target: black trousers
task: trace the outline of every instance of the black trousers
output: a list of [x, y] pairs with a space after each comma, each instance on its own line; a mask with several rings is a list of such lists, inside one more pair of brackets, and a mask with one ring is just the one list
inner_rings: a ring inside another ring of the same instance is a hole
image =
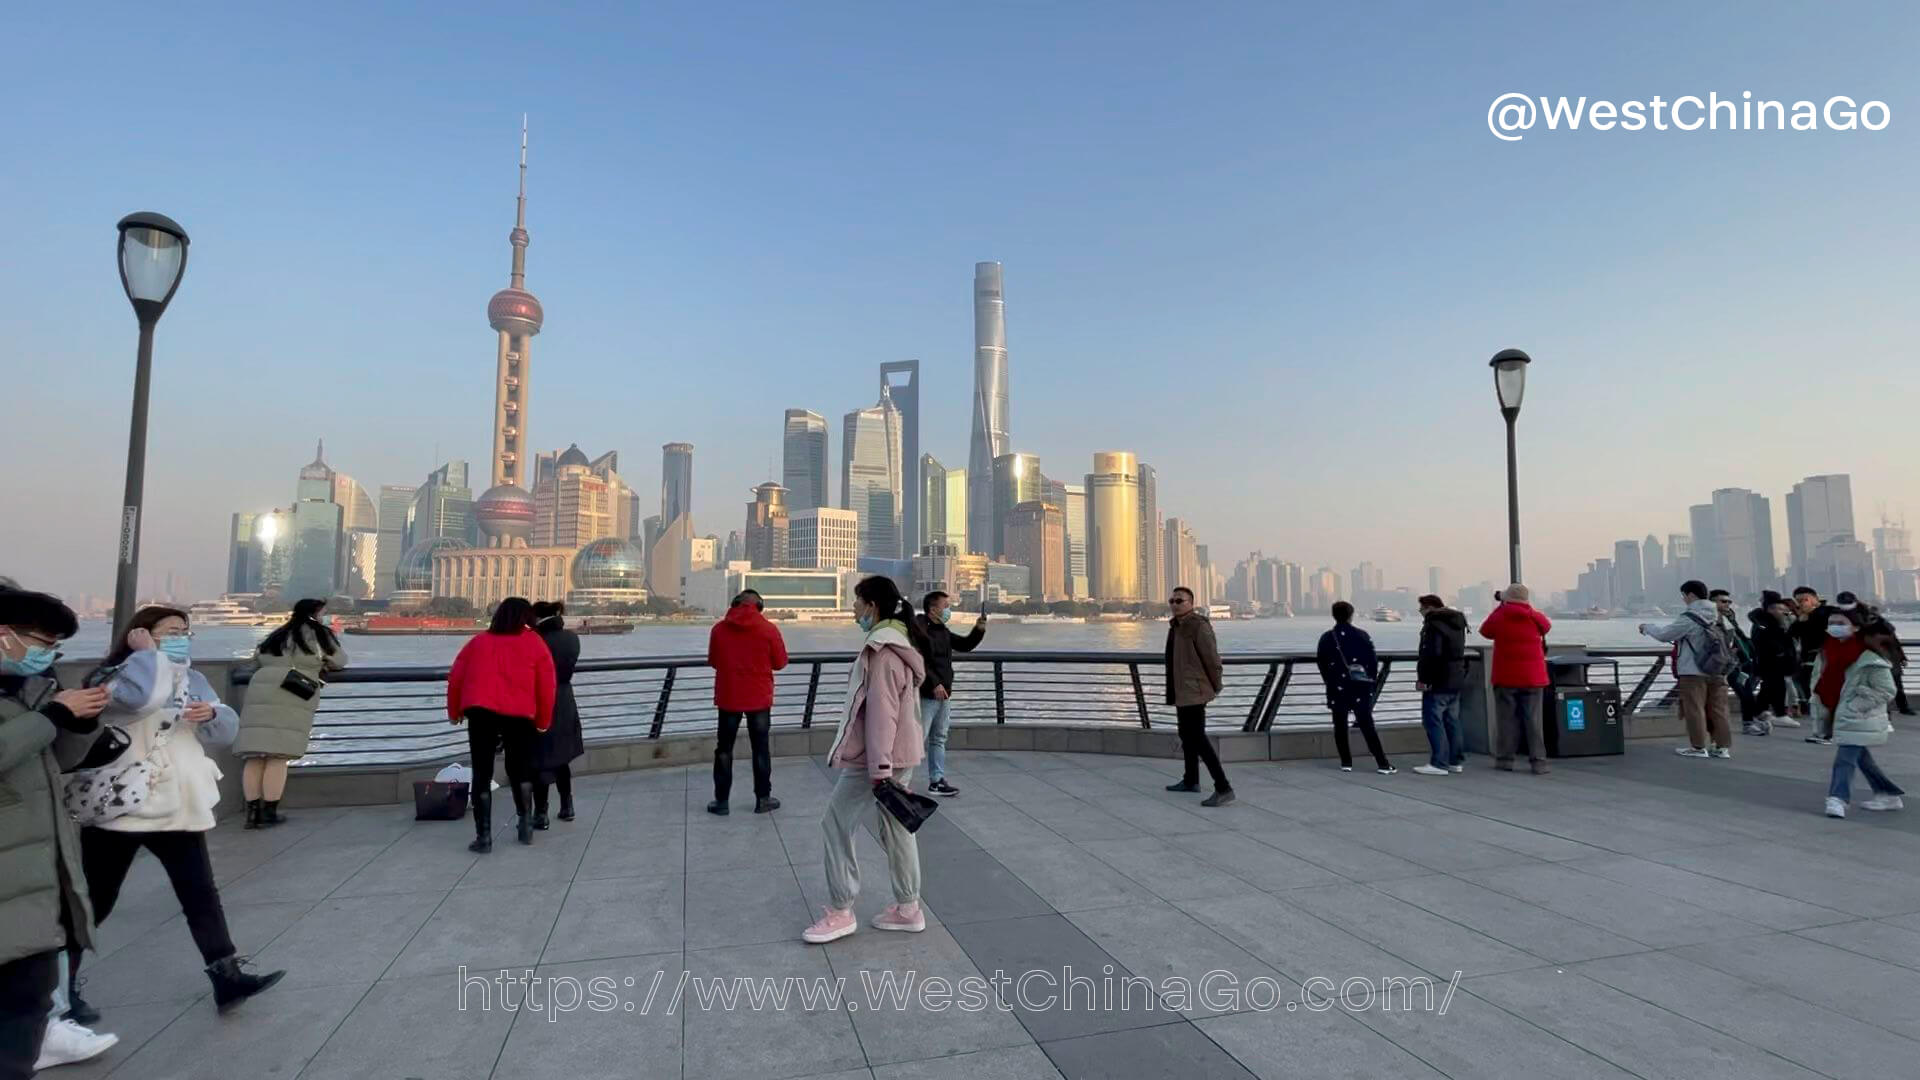
[[504, 749], [505, 771], [517, 813], [526, 814], [530, 809], [524, 804], [528, 793], [522, 785], [531, 785], [537, 778], [536, 762], [540, 735], [529, 718], [505, 716], [486, 709], [470, 708], [464, 714], [467, 723], [473, 775], [471, 791], [490, 792], [494, 773], [494, 758], [497, 750]]
[[549, 785], [558, 789], [563, 811], [572, 806], [572, 794], [570, 765], [562, 765], [550, 770], [543, 770], [534, 787], [536, 813], [546, 814], [549, 804]]
[[181, 831], [129, 832], [89, 827], [81, 829], [83, 869], [97, 925], [103, 925], [113, 910], [131, 864], [141, 847], [151, 852], [166, 871], [203, 961], [209, 965], [236, 954], [214, 878], [204, 832]]
[[1204, 762], [1216, 789], [1223, 791], [1232, 790], [1215, 750], [1206, 736], [1206, 709], [1204, 705], [1176, 706], [1177, 728], [1184, 755], [1183, 783], [1198, 784], [1198, 763]]
[[751, 747], [754, 792], [757, 799], [771, 795], [770, 709], [747, 712], [719, 710], [718, 739], [714, 760], [714, 787], [716, 800], [724, 802], [729, 798], [732, 784], [734, 746], [742, 720], [746, 721]]
[[33, 1076], [47, 1026], [54, 990], [60, 977], [60, 950], [49, 950], [28, 955], [0, 965], [0, 1080], [28, 1080]]
[[1353, 760], [1350, 748], [1348, 720], [1351, 714], [1379, 768], [1391, 767], [1375, 728], [1371, 695], [1363, 692], [1357, 700], [1332, 706], [1332, 715], [1336, 746], [1342, 766], [1351, 767]]

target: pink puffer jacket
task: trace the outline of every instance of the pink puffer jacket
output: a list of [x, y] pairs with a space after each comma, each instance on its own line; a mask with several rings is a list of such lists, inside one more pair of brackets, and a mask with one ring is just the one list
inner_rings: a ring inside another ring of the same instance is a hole
[[846, 768], [864, 767], [872, 780], [889, 779], [897, 769], [908, 768], [921, 762], [923, 741], [919, 715], [919, 687], [925, 676], [924, 662], [899, 621], [888, 621], [874, 628], [851, 666], [844, 713], [829, 758], [830, 766]]

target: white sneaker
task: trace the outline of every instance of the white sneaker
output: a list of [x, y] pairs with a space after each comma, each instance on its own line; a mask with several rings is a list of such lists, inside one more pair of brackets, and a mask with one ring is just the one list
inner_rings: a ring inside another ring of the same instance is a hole
[[1457, 774], [1463, 773], [1465, 770], [1465, 765], [1452, 765], [1448, 767], [1450, 773]]
[[1398, 768], [1390, 765], [1383, 768], [1376, 768], [1376, 773], [1385, 776], [1395, 775], [1398, 771]]
[[1773, 726], [1785, 728], [1800, 728], [1802, 725], [1799, 720], [1790, 716], [1771, 716], [1771, 722]]
[[1343, 765], [1339, 767], [1339, 771], [1346, 772], [1352, 772], [1354, 768], [1350, 765]]
[[40, 1054], [35, 1066], [37, 1071], [87, 1061], [100, 1055], [117, 1044], [119, 1036], [112, 1034], [98, 1034], [89, 1029], [71, 1021], [55, 1019], [49, 1022]]
[[1829, 796], [1825, 801], [1825, 815], [1831, 818], [1846, 818], [1846, 803], [1836, 797]]
[[1867, 810], [1874, 811], [1896, 811], [1904, 808], [1902, 797], [1895, 795], [1886, 796], [1875, 796], [1863, 802], [1862, 807]]
[[1450, 775], [1449, 771], [1444, 768], [1434, 766], [1430, 764], [1424, 764], [1416, 766], [1411, 770], [1417, 774], [1432, 776], [1441, 776]]
[[1725, 747], [1715, 746], [1709, 750], [1710, 756], [1717, 759], [1730, 759], [1732, 756], [1730, 748]]
[[1711, 755], [1709, 750], [1696, 748], [1689, 746], [1678, 747], [1675, 751], [1679, 756], [1697, 758], [1709, 758]]

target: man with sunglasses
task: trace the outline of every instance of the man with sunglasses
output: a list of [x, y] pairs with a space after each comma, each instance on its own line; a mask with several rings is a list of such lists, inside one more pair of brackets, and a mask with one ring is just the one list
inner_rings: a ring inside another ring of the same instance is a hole
[[1214, 632], [1207, 616], [1195, 610], [1193, 590], [1183, 586], [1174, 589], [1168, 601], [1172, 616], [1167, 637], [1165, 666], [1167, 703], [1176, 707], [1177, 727], [1185, 759], [1182, 780], [1167, 787], [1170, 792], [1198, 792], [1198, 764], [1204, 760], [1216, 791], [1201, 803], [1208, 807], [1225, 806], [1235, 799], [1216, 752], [1206, 735], [1206, 705], [1220, 693], [1223, 673]]
[[95, 741], [108, 696], [106, 688], [63, 690], [49, 677], [61, 642], [78, 631], [74, 613], [54, 597], [0, 585], [0, 789], [11, 797], [0, 803], [0, 855], [8, 871], [0, 893], [0, 1080], [25, 1080], [38, 1068], [83, 1060], [104, 1051], [118, 1040], [49, 1017], [63, 950], [69, 945], [91, 946], [93, 919], [85, 888], [77, 829], [61, 803], [61, 771], [80, 763]]

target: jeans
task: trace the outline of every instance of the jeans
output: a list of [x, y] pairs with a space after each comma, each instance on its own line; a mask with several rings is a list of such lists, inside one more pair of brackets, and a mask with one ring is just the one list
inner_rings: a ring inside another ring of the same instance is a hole
[[1731, 746], [1729, 691], [1727, 680], [1721, 676], [1681, 675], [1676, 678], [1681, 715], [1687, 726], [1690, 745], [1696, 749], [1707, 749], [1709, 744], [1727, 749]]
[[929, 783], [938, 782], [945, 777], [945, 758], [951, 720], [951, 699], [928, 698], [922, 698], [922, 720], [925, 726], [925, 756], [927, 760]]
[[1531, 764], [1538, 766], [1545, 764], [1544, 734], [1542, 729], [1545, 689], [1498, 687], [1495, 691], [1496, 717], [1496, 764], [1510, 768], [1523, 740]]
[[526, 815], [532, 808], [526, 805], [531, 786], [538, 776], [536, 765], [540, 736], [530, 719], [502, 715], [485, 709], [471, 708], [465, 710], [473, 773], [471, 791], [490, 794], [494, 771], [494, 756], [497, 748], [503, 749], [506, 774], [517, 814]]
[[754, 792], [757, 799], [771, 796], [770, 709], [747, 712], [720, 710], [713, 772], [716, 801], [725, 802], [729, 799], [732, 784], [733, 754], [738, 733], [743, 717], [747, 724], [751, 748]]
[[1356, 700], [1342, 702], [1331, 707], [1336, 746], [1342, 766], [1350, 768], [1353, 763], [1349, 740], [1348, 719], [1350, 711], [1378, 768], [1390, 768], [1390, 763], [1385, 754], [1374, 724], [1372, 693], [1363, 689]]
[[[864, 768], [839, 769], [822, 824], [824, 843], [824, 862], [830, 905], [837, 910], [849, 910], [861, 890], [854, 842], [863, 812], [876, 815], [877, 835], [887, 855], [894, 900], [903, 905], [919, 901], [921, 876], [916, 837], [884, 808], [873, 795], [873, 784]], [[904, 787], [911, 779], [911, 769], [894, 769], [894, 780]]]
[[48, 1024], [51, 994], [60, 981], [60, 950], [51, 949], [27, 955], [0, 965], [0, 1080], [28, 1080], [32, 1077]]
[[1829, 791], [1829, 796], [1845, 802], [1850, 799], [1851, 776], [1857, 766], [1876, 795], [1901, 796], [1905, 792], [1881, 772], [1868, 746], [1838, 745], [1832, 769]]
[[1424, 692], [1422, 700], [1422, 721], [1430, 746], [1430, 764], [1437, 768], [1464, 765], [1465, 751], [1460, 718], [1460, 693], [1456, 691], [1430, 691]]
[[1198, 785], [1198, 765], [1204, 762], [1216, 790], [1228, 792], [1231, 788], [1216, 752], [1206, 734], [1206, 706], [1202, 705], [1176, 706], [1177, 728], [1184, 756], [1183, 783]]

